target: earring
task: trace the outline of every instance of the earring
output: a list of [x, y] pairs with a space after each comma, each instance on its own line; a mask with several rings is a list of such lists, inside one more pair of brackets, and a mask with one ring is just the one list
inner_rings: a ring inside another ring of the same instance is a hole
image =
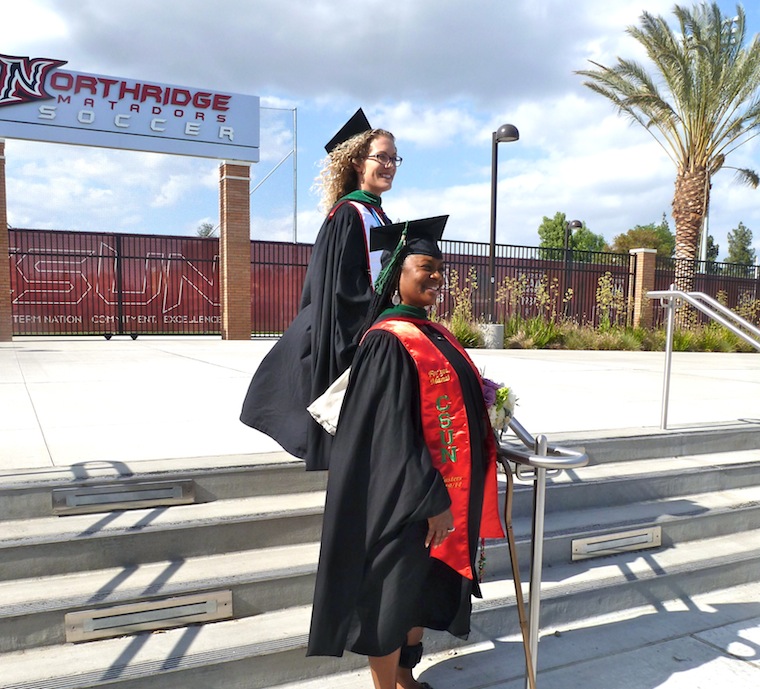
[[396, 289], [396, 290], [392, 296], [391, 301], [394, 306], [398, 306], [401, 302], [401, 298], [398, 289]]

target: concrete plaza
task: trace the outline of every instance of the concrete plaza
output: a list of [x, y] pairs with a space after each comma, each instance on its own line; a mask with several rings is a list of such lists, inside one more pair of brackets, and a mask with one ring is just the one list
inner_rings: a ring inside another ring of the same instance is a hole
[[[273, 340], [227, 341], [212, 337], [178, 338], [19, 338], [0, 346], [0, 476], [19, 478], [41, 472], [67, 476], [74, 466], [95, 468], [157, 460], [180, 465], [190, 457], [222, 462], [236, 456], [278, 451], [276, 443], [238, 422], [238, 414], [250, 377], [272, 344]], [[665, 606], [654, 602], [650, 608], [630, 611], [613, 619], [588, 620], [572, 629], [553, 630], [540, 642], [540, 689], [689, 688], [725, 686], [748, 689], [760, 686], [760, 586], [753, 584]], [[545, 433], [553, 443], [601, 432], [642, 433], [660, 430], [665, 354], [585, 351], [475, 350], [471, 356], [488, 377], [514, 387], [519, 398], [516, 416], [532, 434]], [[675, 430], [713, 425], [760, 422], [760, 355], [675, 353], [673, 360], [667, 428]], [[438, 689], [481, 686], [517, 689], [524, 681], [490, 682], [503, 660], [494, 647], [477, 647], [468, 652], [427, 657], [422, 663], [423, 678]], [[351, 673], [330, 683], [336, 688], [368, 684], [366, 674]], [[322, 680], [298, 685], [304, 689], [325, 685]]]

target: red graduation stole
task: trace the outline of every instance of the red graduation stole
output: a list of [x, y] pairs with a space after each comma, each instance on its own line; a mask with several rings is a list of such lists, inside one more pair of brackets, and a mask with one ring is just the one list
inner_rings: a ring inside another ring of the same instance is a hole
[[[459, 379], [441, 352], [419, 328], [417, 324], [426, 324], [432, 327], [462, 354], [480, 380], [480, 374], [455, 337], [446, 329], [432, 322], [414, 319], [394, 319], [380, 321], [371, 328], [392, 333], [399, 339], [414, 360], [419, 376], [423, 433], [433, 464], [443, 477], [451, 499], [455, 530], [441, 545], [431, 547], [430, 554], [445, 563], [466, 578], [473, 580], [468, 533], [469, 501], [471, 474], [471, 459], [469, 427]], [[492, 433], [486, 433], [488, 460], [485, 481], [485, 488], [480, 529], [481, 537], [503, 538], [504, 534], [499, 516], [497, 491], [495, 442]]]

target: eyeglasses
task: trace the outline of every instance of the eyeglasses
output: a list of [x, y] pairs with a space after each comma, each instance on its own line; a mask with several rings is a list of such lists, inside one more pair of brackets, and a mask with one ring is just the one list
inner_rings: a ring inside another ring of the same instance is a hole
[[376, 154], [368, 155], [367, 158], [373, 158], [384, 167], [390, 167], [392, 163], [396, 167], [400, 166], [402, 162], [403, 158], [396, 156], [389, 156], [386, 152], [381, 152]]

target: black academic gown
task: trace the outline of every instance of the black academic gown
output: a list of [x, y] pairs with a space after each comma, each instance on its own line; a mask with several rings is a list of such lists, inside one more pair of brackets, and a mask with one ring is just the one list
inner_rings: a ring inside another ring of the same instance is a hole
[[242, 422], [269, 435], [289, 453], [305, 460], [307, 470], [326, 469], [331, 438], [308, 414], [306, 407], [324, 391], [350, 365], [357, 346], [356, 337], [365, 319], [373, 294], [369, 269], [364, 225], [356, 208], [344, 201], [326, 219], [316, 239], [307, 271], [298, 314], [287, 330], [264, 359], [254, 375], [245, 398], [240, 418]]
[[[419, 384], [415, 364], [400, 341], [390, 332], [370, 330], [357, 353], [332, 450], [318, 571], [307, 655], [342, 655], [344, 649], [371, 656], [385, 656], [405, 643], [406, 633], [415, 626], [446, 630], [465, 639], [470, 629], [471, 594], [480, 595], [478, 583], [467, 579], [431, 555], [424, 545], [428, 528], [427, 519], [445, 511], [451, 502], [441, 475], [434, 467], [424, 441], [420, 415]], [[465, 359], [447, 341], [439, 341], [432, 330], [429, 335], [460, 376], [471, 430], [472, 463], [469, 536], [471, 563], [475, 567], [486, 462], [484, 406], [481, 384]]]

